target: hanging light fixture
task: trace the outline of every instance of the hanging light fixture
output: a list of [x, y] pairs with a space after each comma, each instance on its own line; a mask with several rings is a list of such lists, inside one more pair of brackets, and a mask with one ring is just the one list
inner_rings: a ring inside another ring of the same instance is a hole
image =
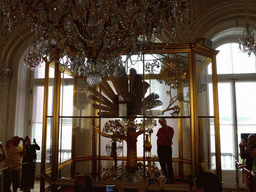
[[39, 44], [35, 43], [29, 48], [29, 52], [26, 54], [25, 54], [23, 62], [24, 66], [25, 66], [31, 70], [34, 71], [36, 67], [40, 66], [43, 63], [42, 54], [41, 55]]
[[[153, 44], [157, 39], [163, 35], [164, 28], [175, 29], [177, 18], [176, 10], [179, 10], [179, 15], [181, 9], [176, 8], [180, 6], [184, 7], [184, 1], [176, 0], [162, 0], [158, 1], [152, 0], [115, 0], [111, 1], [107, 0], [57, 0], [53, 1], [47, 0], [1, 0], [0, 7], [2, 11], [1, 17], [8, 26], [10, 31], [18, 23], [27, 22], [39, 43], [43, 48], [39, 50], [41, 55], [50, 57], [57, 52], [60, 58], [67, 56], [69, 61], [62, 65], [70, 67], [72, 72], [85, 75], [92, 74], [90, 70], [92, 62], [98, 71], [98, 74], [103, 77], [109, 69], [120, 65], [121, 60], [119, 58], [124, 52], [127, 56], [127, 60], [132, 54], [138, 54], [142, 52], [146, 46]], [[169, 43], [169, 39], [165, 42], [161, 39], [163, 43]]]
[[241, 38], [238, 39], [239, 47], [239, 48], [242, 52], [246, 53], [250, 56], [253, 52], [255, 55], [256, 49], [256, 44], [254, 36], [254, 32], [253, 27], [249, 25], [249, 20], [247, 4], [247, 0], [245, 0], [245, 17], [246, 25], [245, 25], [243, 33]]
[[254, 32], [252, 26], [251, 26], [248, 24], [247, 23], [244, 29], [244, 31], [241, 38], [238, 40], [239, 44], [239, 48], [242, 52], [246, 53], [250, 56], [253, 53], [255, 53], [256, 43], [254, 37]]
[[102, 78], [100, 74], [99, 73], [91, 72], [87, 77], [87, 83], [91, 86], [95, 86], [100, 84], [102, 80]]

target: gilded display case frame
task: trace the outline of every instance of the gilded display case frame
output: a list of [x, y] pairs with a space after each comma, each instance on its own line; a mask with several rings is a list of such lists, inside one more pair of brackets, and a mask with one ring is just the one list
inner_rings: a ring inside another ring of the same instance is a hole
[[[218, 104], [217, 81], [216, 58], [218, 51], [195, 43], [191, 43], [189, 44], [181, 44], [163, 45], [159, 44], [155, 45], [155, 49], [154, 54], [174, 54], [187, 53], [188, 57], [190, 76], [189, 74], [190, 107], [191, 149], [191, 160], [183, 158], [183, 148], [187, 146], [183, 146], [183, 134], [181, 126], [181, 119], [184, 117], [180, 117], [178, 121], [179, 126], [178, 127], [179, 158], [174, 158], [172, 162], [178, 162], [179, 168], [177, 177], [184, 180], [183, 169], [184, 164], [191, 164], [191, 173], [196, 173], [202, 169], [211, 169], [210, 162], [204, 162], [203, 151], [203, 142], [201, 133], [199, 129], [199, 118], [209, 118], [214, 119], [215, 140], [216, 174], [221, 177], [221, 163], [220, 140], [219, 121]], [[47, 181], [52, 188], [56, 190], [58, 186], [65, 185], [73, 185], [76, 174], [76, 162], [91, 161], [92, 172], [99, 175], [101, 171], [100, 162], [102, 160], [100, 150], [98, 152], [96, 147], [101, 145], [98, 133], [93, 128], [92, 137], [92, 155], [87, 157], [79, 158], [75, 157], [76, 152], [75, 148], [76, 144], [75, 130], [72, 131], [72, 144], [71, 159], [60, 166], [58, 162], [59, 136], [59, 121], [61, 117], [60, 114], [60, 101], [61, 73], [59, 69], [59, 62], [46, 63], [45, 91], [44, 94], [44, 108], [42, 148], [41, 173], [41, 191], [45, 191], [45, 182]], [[212, 72], [211, 77], [213, 92], [213, 115], [205, 117], [198, 115], [198, 99], [197, 101], [198, 94], [196, 81], [197, 77], [196, 55], [200, 55], [209, 58], [211, 61], [211, 68]], [[50, 66], [55, 68], [53, 100], [53, 113], [50, 118], [52, 118], [52, 123], [51, 164], [50, 169], [46, 169], [46, 158], [47, 122], [50, 114], [47, 114], [49, 103], [48, 104], [49, 94], [49, 70]], [[65, 179], [59, 178], [59, 170], [67, 164], [71, 164], [70, 175], [70, 179]], [[77, 81], [80, 77], [71, 74], [67, 68], [66, 70], [74, 79], [74, 108], [77, 103]], [[86, 118], [94, 118], [99, 120], [100, 123], [102, 117], [98, 115], [95, 111], [93, 116], [89, 116]], [[152, 54], [150, 47], [142, 54]], [[145, 153], [143, 157], [137, 160], [145, 162]], [[126, 161], [125, 157], [119, 157], [119, 161]], [[73, 118], [80, 118], [75, 112]], [[206, 138], [207, 144], [209, 150], [209, 138]], [[105, 157], [106, 160], [112, 160], [112, 158]], [[210, 150], [207, 154], [210, 155]], [[156, 160], [153, 157], [152, 160]]]

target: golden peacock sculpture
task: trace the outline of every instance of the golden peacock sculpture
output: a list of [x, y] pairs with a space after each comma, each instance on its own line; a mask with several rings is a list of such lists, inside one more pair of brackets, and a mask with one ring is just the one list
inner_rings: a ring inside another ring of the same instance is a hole
[[[142, 114], [143, 104], [144, 100], [144, 96], [147, 92], [147, 91], [150, 86], [147, 82], [143, 81], [142, 75], [138, 74], [134, 68], [131, 68], [129, 78], [128, 77], [124, 70], [119, 75], [119, 77], [115, 77], [111, 71], [109, 73], [109, 77], [111, 82], [113, 86], [108, 83], [106, 79], [103, 79], [101, 85], [101, 90], [102, 94], [94, 88], [90, 86], [89, 90], [92, 92], [91, 99], [99, 103], [97, 104], [93, 104], [93, 109], [101, 109], [100, 112], [101, 116], [114, 117], [118, 117], [119, 113], [119, 102], [123, 102], [127, 103], [127, 116], [129, 117], [136, 116]], [[154, 93], [150, 93], [145, 99], [145, 110], [149, 110], [163, 104], [160, 100], [156, 100], [160, 97]], [[119, 99], [122, 98], [122, 101]]]
[[105, 125], [101, 133], [98, 126], [94, 126], [98, 133], [100, 133], [102, 136], [110, 138], [115, 141], [121, 141], [125, 140], [127, 143], [127, 155], [126, 170], [130, 172], [135, 172], [137, 169], [137, 137], [145, 132], [152, 133], [152, 126], [143, 128], [143, 124], [136, 121], [136, 116], [143, 113], [143, 102], [145, 102], [145, 110], [150, 110], [158, 106], [162, 105], [162, 101], [158, 100], [159, 96], [155, 93], [151, 93], [145, 99], [144, 96], [150, 86], [147, 82], [143, 81], [142, 75], [138, 74], [135, 69], [131, 68], [129, 77], [123, 70], [119, 77], [115, 77], [112, 72], [109, 72], [109, 76], [111, 83], [104, 79], [103, 80], [100, 87], [101, 92], [97, 90], [93, 87], [88, 88], [92, 92], [91, 99], [98, 103], [93, 104], [94, 109], [100, 109], [99, 115], [107, 117], [118, 117], [119, 113], [119, 102], [125, 102], [127, 105], [127, 115], [128, 121], [123, 123], [121, 119], [115, 120], [109, 120]]

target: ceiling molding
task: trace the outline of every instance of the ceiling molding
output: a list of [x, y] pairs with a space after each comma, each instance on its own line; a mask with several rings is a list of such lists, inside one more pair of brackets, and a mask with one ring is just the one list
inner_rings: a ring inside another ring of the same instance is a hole
[[[215, 41], [216, 40], [220, 40], [217, 35], [223, 35], [223, 31], [230, 29], [234, 32], [234, 34], [230, 33], [224, 33], [227, 35], [236, 37], [242, 34], [242, 29], [245, 24], [245, 18], [244, 1], [233, 0], [233, 1], [218, 1], [216, 6], [210, 7], [203, 12], [193, 19], [189, 25], [185, 25], [181, 24], [177, 26], [177, 43], [184, 43], [195, 42], [197, 37], [204, 37], [211, 40]], [[249, 9], [248, 11], [249, 15], [249, 21], [252, 23], [256, 23], [256, 2], [252, 1], [248, 1]], [[234, 29], [241, 29], [235, 32]]]

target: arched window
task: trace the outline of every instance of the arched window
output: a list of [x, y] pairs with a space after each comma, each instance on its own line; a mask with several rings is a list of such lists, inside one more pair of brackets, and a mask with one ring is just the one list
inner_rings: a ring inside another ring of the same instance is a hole
[[[235, 163], [236, 155], [239, 155], [238, 146], [241, 140], [241, 134], [246, 133], [256, 133], [256, 121], [255, 117], [256, 111], [256, 102], [255, 98], [256, 92], [256, 66], [255, 55], [247, 56], [249, 55], [240, 51], [238, 43], [229, 43], [221, 45], [216, 49], [220, 51], [216, 58], [217, 60], [218, 87], [220, 126], [222, 162], [222, 170], [235, 170]], [[214, 142], [212, 145], [212, 152], [214, 152]]]

